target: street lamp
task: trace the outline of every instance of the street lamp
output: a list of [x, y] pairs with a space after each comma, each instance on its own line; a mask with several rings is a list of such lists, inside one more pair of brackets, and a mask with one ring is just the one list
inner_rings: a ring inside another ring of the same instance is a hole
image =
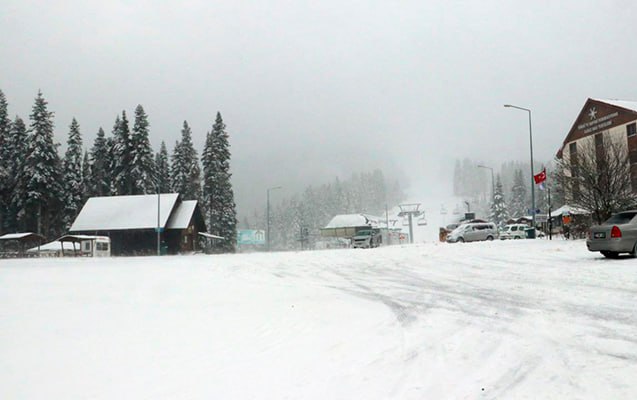
[[160, 198], [161, 196], [161, 192], [159, 184], [157, 186], [157, 256], [161, 256], [161, 249], [160, 245], [161, 241], [161, 234], [160, 215], [160, 206], [161, 202]]
[[530, 152], [531, 174], [531, 199], [532, 203], [531, 205], [532, 225], [533, 231], [532, 229], [533, 236], [535, 232], [536, 220], [535, 192], [534, 175], [533, 157], [532, 134], [531, 114], [531, 110], [526, 108], [508, 104], [505, 104], [504, 107], [511, 108], [522, 110], [528, 112], [529, 122], [529, 130]]
[[489, 169], [491, 171], [492, 189], [492, 199], [494, 202], [495, 198], [495, 193], [494, 176], [494, 172], [493, 168], [482, 165], [477, 165], [478, 169], [479, 168]]
[[272, 187], [267, 189], [267, 198], [266, 219], [266, 227], [267, 225], [266, 238], [267, 250], [269, 253], [270, 249], [270, 191], [273, 190], [279, 189], [283, 188], [280, 186], [276, 186], [278, 187]]

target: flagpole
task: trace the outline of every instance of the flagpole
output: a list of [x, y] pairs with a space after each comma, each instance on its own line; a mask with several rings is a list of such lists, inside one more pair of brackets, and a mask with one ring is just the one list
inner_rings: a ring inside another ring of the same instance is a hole
[[551, 209], [552, 205], [551, 204], [550, 187], [547, 186], [548, 194], [548, 218], [549, 236], [549, 240], [552, 240], [552, 224]]

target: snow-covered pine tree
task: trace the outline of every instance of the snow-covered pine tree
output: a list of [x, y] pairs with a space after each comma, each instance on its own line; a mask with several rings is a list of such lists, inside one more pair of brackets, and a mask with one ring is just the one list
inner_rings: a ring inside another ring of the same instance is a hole
[[233, 190], [230, 180], [231, 176], [230, 170], [230, 156], [228, 136], [220, 113], [217, 113], [216, 119], [211, 131], [207, 135], [205, 147], [202, 156], [204, 183], [203, 198], [204, 208], [206, 213], [209, 232], [227, 239], [219, 242], [217, 250], [223, 252], [234, 252], [236, 245], [236, 229], [237, 221]]
[[528, 203], [526, 201], [526, 185], [524, 184], [524, 180], [522, 170], [516, 169], [514, 175], [513, 184], [511, 188], [511, 198], [509, 206], [510, 215], [514, 217], [521, 217], [527, 215], [526, 211], [528, 207]]
[[92, 166], [90, 160], [89, 152], [85, 150], [82, 162], [82, 204], [85, 204], [89, 197], [93, 196], [95, 191], [91, 178], [92, 176]]
[[114, 194], [119, 195], [129, 195], [133, 193], [133, 183], [131, 173], [132, 150], [129, 126], [125, 111], [122, 111], [121, 119], [117, 116], [113, 129], [113, 145], [112, 152], [113, 162], [112, 177], [114, 188]]
[[501, 226], [505, 224], [508, 218], [508, 212], [506, 202], [504, 197], [501, 179], [498, 173], [496, 181], [495, 191], [491, 208], [491, 220], [497, 224], [495, 225]]
[[28, 135], [26, 126], [23, 120], [18, 116], [16, 116], [10, 130], [8, 149], [13, 159], [11, 165], [9, 187], [10, 194], [8, 202], [7, 218], [5, 222], [8, 232], [16, 232], [25, 230], [24, 219], [24, 211], [26, 195], [26, 177], [24, 173], [24, 167], [26, 160], [28, 140]]
[[181, 151], [181, 145], [179, 139], [175, 143], [173, 151], [170, 157], [170, 177], [171, 191], [179, 193], [179, 189], [181, 191], [183, 182], [185, 182], [185, 169], [183, 166]]
[[93, 145], [90, 152], [90, 156], [91, 172], [89, 188], [90, 192], [90, 196], [107, 196], [111, 194], [111, 176], [110, 172], [112, 167], [111, 162], [110, 151], [108, 141], [105, 137], [105, 131], [100, 127]]
[[156, 154], [155, 161], [155, 166], [157, 173], [157, 177], [160, 189], [160, 193], [168, 193], [171, 191], [170, 176], [170, 168], [168, 158], [168, 154], [165, 142], [163, 140], [160, 147], [160, 151]]
[[132, 194], [143, 194], [156, 193], [156, 176], [154, 154], [149, 141], [149, 124], [147, 116], [142, 106], [138, 105], [135, 110], [135, 119], [131, 137], [131, 180], [133, 184]]
[[201, 172], [197, 153], [193, 146], [191, 130], [187, 122], [185, 120], [181, 132], [181, 141], [176, 144], [171, 163], [171, 168], [172, 188], [175, 192], [180, 193], [185, 200], [201, 200]]
[[6, 219], [11, 195], [10, 188], [11, 174], [10, 176], [11, 165], [14, 161], [9, 149], [10, 121], [8, 114], [8, 103], [2, 90], [0, 90], [0, 235], [2, 235], [6, 229]]
[[[106, 138], [107, 159], [107, 163], [106, 174], [108, 178], [108, 184], [109, 188], [108, 195], [114, 196], [117, 195], [117, 188], [114, 181], [116, 167], [115, 152], [115, 141], [116, 141], [114, 136], [110, 136]], [[117, 120], [116, 123], [120, 123]]]
[[27, 155], [24, 168], [24, 176], [26, 180], [26, 205], [27, 228], [48, 237], [54, 236], [60, 233], [59, 218], [62, 191], [61, 178], [61, 163], [57, 150], [57, 146], [53, 141], [53, 113], [48, 111], [47, 103], [39, 90], [31, 115], [30, 133], [28, 141]]
[[63, 163], [63, 214], [62, 221], [64, 231], [68, 230], [77, 215], [83, 204], [83, 196], [84, 192], [82, 178], [82, 140], [78, 122], [74, 117], [69, 128], [67, 147]]

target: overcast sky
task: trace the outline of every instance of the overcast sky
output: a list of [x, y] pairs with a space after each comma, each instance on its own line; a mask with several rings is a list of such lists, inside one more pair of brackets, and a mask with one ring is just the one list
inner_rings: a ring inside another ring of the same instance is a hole
[[293, 192], [295, 188], [378, 167], [409, 180], [411, 192], [425, 197], [448, 194], [454, 159], [468, 157], [496, 166], [503, 160], [529, 160], [527, 113], [502, 107], [505, 102], [532, 109], [535, 159], [551, 160], [588, 96], [637, 100], [637, 4], [632, 1], [438, 1], [169, 1], [51, 1], [3, 0], [0, 15], [0, 86], [9, 101], [10, 113], [27, 118], [39, 88], [55, 113], [56, 140], [64, 144], [72, 116], [79, 120], [86, 147], [90, 147], [100, 126], [110, 133], [116, 114], [124, 110], [132, 116], [135, 105], [142, 104], [149, 116], [154, 150], [165, 139], [171, 152], [184, 120], [189, 120], [199, 155], [217, 110], [221, 112], [230, 134], [235, 191], [241, 212], [264, 199], [266, 187], [281, 185]]

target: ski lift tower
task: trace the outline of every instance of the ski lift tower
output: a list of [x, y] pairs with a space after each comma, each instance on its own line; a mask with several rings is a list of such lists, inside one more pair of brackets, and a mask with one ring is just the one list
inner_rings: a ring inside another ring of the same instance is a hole
[[410, 203], [408, 204], [403, 204], [399, 205], [400, 209], [399, 217], [407, 216], [409, 224], [409, 237], [410, 243], [413, 243], [413, 225], [412, 221], [413, 217], [418, 217], [423, 213], [418, 210], [421, 203]]

